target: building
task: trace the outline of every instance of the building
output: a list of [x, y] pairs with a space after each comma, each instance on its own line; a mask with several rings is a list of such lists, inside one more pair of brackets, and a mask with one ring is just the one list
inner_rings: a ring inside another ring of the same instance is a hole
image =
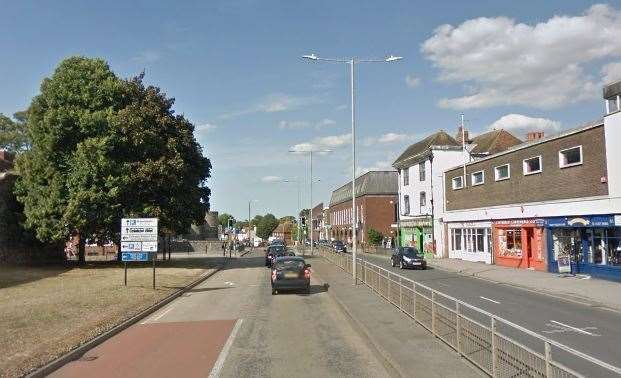
[[284, 241], [288, 245], [293, 245], [293, 239], [292, 235], [293, 225], [291, 222], [283, 222], [278, 225], [274, 230], [271, 235], [272, 238], [280, 239]]
[[[397, 171], [370, 171], [356, 178], [356, 208], [357, 240], [359, 244], [367, 243], [367, 234], [369, 229], [373, 229], [379, 232], [387, 238], [393, 237], [394, 230], [391, 229], [391, 225], [394, 221], [394, 204], [397, 198]], [[330, 240], [340, 240], [348, 243], [352, 243], [352, 186], [350, 182], [333, 191], [328, 212], [330, 228]]]
[[324, 202], [320, 203], [311, 210], [310, 219], [311, 217], [312, 236], [314, 241], [320, 240], [321, 238], [322, 231], [324, 227], [324, 223], [323, 219], [324, 215], [324, 207], [323, 203]]
[[428, 255], [444, 256], [445, 236], [443, 230], [442, 218], [444, 213], [444, 193], [443, 172], [447, 169], [475, 159], [484, 157], [521, 143], [521, 140], [504, 130], [494, 130], [470, 139], [467, 131], [460, 127], [455, 138], [441, 130], [409, 146], [394, 162], [393, 167], [399, 171], [398, 187], [399, 193], [399, 222], [393, 226], [399, 229], [400, 238], [399, 243], [403, 246], [413, 246], [423, 251]]
[[556, 272], [584, 273], [603, 278], [621, 279], [621, 169], [615, 165], [621, 162], [621, 113], [619, 109], [619, 96], [621, 92], [621, 83], [615, 83], [604, 88], [607, 113], [603, 120], [598, 120], [550, 137], [531, 136], [528, 142], [470, 163], [447, 170], [444, 175], [446, 213], [444, 217], [450, 255], [467, 259], [483, 261], [500, 265]]

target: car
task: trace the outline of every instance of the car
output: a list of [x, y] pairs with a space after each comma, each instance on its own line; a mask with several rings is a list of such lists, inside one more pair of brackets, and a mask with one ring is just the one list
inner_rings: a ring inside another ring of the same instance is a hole
[[306, 263], [303, 257], [299, 256], [283, 256], [275, 259], [273, 265], [271, 273], [271, 277], [272, 295], [276, 295], [280, 290], [301, 290], [306, 294], [310, 293], [311, 265]]
[[271, 267], [274, 259], [278, 257], [291, 256], [295, 256], [294, 252], [281, 245], [273, 245], [268, 247], [265, 258], [265, 266]]
[[399, 247], [394, 250], [391, 259], [391, 267], [398, 267], [402, 269], [411, 268], [415, 268], [426, 269], [427, 265], [424, 254], [413, 247]]
[[345, 245], [342, 241], [337, 241], [339, 240], [332, 242], [332, 247], [336, 253], [343, 253], [347, 252], [347, 249]]

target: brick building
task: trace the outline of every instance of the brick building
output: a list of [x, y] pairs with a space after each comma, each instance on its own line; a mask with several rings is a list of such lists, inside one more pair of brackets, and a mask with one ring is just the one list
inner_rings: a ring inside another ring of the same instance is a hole
[[468, 164], [465, 171], [461, 166], [447, 170], [444, 175], [446, 213], [444, 217], [449, 256], [465, 258], [469, 255], [488, 254], [495, 264], [546, 271], [584, 273], [604, 278], [621, 279], [621, 170], [617, 165], [621, 160], [621, 114], [619, 107], [621, 82], [605, 88], [607, 115], [602, 119], [547, 138], [540, 134], [531, 134], [528, 142]]
[[[368, 243], [368, 230], [372, 228], [388, 238], [394, 237], [394, 230], [390, 229], [395, 220], [394, 204], [397, 198], [397, 171], [370, 171], [356, 178], [357, 241], [361, 244]], [[329, 232], [329, 239], [338, 240], [351, 243], [352, 239], [352, 200], [351, 181], [341, 187], [333, 191], [328, 212]]]
[[293, 238], [292, 234], [293, 224], [289, 222], [285, 222], [279, 224], [274, 230], [271, 235], [274, 238], [280, 239], [284, 241], [286, 245], [293, 245]]
[[313, 240], [318, 241], [316, 240], [322, 239], [323, 232], [324, 228], [324, 206], [323, 202], [312, 208], [310, 216], [313, 233], [312, 234]]

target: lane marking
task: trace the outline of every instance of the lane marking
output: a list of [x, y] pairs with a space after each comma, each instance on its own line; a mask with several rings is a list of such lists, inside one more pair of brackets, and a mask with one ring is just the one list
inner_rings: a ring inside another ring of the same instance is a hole
[[238, 319], [235, 324], [221, 352], [208, 377], [211, 378], [217, 378], [220, 376], [221, 370], [223, 366], [238, 331], [241, 326], [243, 319]]
[[141, 324], [145, 324], [159, 320], [161, 318], [169, 312], [175, 307], [173, 306], [170, 307], [155, 317], [151, 318], [140, 323]]
[[486, 297], [480, 296], [480, 298], [494, 303], [496, 304], [500, 304], [501, 302], [491, 299]]
[[580, 333], [592, 336], [600, 336], [598, 335], [587, 331], [584, 329], [596, 329], [595, 327], [591, 327], [579, 328], [568, 325], [554, 320], [550, 320], [551, 323], [554, 323], [563, 327], [565, 327], [574, 331]]

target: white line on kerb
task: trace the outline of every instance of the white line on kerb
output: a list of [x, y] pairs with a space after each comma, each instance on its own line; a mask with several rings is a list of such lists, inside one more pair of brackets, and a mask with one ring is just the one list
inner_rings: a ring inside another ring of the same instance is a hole
[[480, 298], [494, 303], [496, 304], [500, 304], [501, 303], [497, 301], [486, 297], [480, 296]]
[[223, 366], [232, 345], [238, 331], [242, 323], [243, 319], [238, 319], [235, 324], [221, 352], [209, 375], [209, 378], [217, 378], [220, 376], [221, 370]]
[[550, 322], [566, 327], [571, 329], [577, 332], [585, 334], [592, 336], [598, 336], [594, 334], [579, 328], [574, 327], [560, 322], [554, 320], [550, 320]]
[[156, 321], [163, 317], [166, 314], [171, 311], [174, 307], [172, 306], [170, 307], [155, 317], [140, 323], [140, 324], [144, 324]]

